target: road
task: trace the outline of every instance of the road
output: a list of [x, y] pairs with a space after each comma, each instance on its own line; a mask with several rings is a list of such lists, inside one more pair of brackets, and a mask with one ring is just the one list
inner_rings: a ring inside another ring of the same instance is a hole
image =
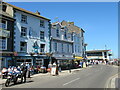
[[106, 84], [106, 83], [110, 77], [114, 75], [118, 72], [118, 68], [112, 66], [106, 65], [95, 65], [89, 68], [78, 71], [75, 71], [71, 73], [66, 72], [68, 73], [61, 74], [57, 76], [45, 75], [47, 76], [37, 76], [33, 78], [30, 79], [32, 80], [28, 80], [27, 83], [19, 84], [10, 86], [9, 88], [105, 88]]

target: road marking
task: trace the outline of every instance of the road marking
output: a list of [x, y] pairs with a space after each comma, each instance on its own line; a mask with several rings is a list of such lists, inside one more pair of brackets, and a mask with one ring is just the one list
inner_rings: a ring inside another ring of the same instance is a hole
[[73, 80], [62, 85], [64, 86], [73, 82], [80, 79], [81, 78], [77, 78]]

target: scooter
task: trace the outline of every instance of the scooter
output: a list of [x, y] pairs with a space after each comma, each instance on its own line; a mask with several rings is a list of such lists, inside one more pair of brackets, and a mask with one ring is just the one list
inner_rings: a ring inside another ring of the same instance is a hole
[[21, 78], [21, 74], [20, 74], [13, 72], [9, 72], [7, 78], [6, 82], [5, 83], [6, 88], [7, 87], [11, 85], [9, 84], [13, 82], [15, 85], [17, 83], [17, 79], [20, 78]]

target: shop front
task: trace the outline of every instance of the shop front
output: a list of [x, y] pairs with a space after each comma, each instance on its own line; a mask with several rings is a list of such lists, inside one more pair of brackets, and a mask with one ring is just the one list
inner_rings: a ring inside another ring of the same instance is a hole
[[[56, 61], [58, 65], [59, 66], [60, 66], [62, 70], [68, 69], [68, 64], [70, 64], [72, 69], [73, 67], [74, 69], [74, 58], [72, 57], [56, 57], [54, 61], [56, 60]], [[53, 60], [52, 59], [52, 61], [53, 61]]]
[[1, 64], [1, 68], [0, 66], [1, 70], [3, 67], [9, 68], [8, 67], [13, 65], [12, 61], [13, 63], [13, 57], [12, 59], [13, 53], [14, 52], [0, 52], [1, 56], [0, 55]]
[[83, 62], [83, 59], [85, 58], [76, 56], [74, 60], [74, 61], [78, 66], [79, 67], [80, 62]]
[[14, 65], [17, 66], [21, 65], [21, 63], [23, 63], [27, 62], [31, 65], [29, 66], [36, 66], [34, 67], [39, 66], [45, 65], [44, 66], [48, 67], [49, 59], [49, 57], [45, 56], [14, 56], [14, 61], [15, 61]]

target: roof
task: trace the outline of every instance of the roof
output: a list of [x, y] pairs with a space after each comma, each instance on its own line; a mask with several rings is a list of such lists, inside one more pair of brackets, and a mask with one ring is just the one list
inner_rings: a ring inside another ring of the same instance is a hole
[[69, 30], [71, 32], [76, 32], [78, 35], [82, 29], [83, 32], [85, 32], [83, 29], [75, 25], [74, 26], [74, 22], [70, 23], [72, 22], [67, 22], [63, 20], [61, 23], [61, 25], [66, 26]]
[[63, 20], [62, 22], [56, 22], [52, 23], [52, 26], [59, 24], [61, 27], [61, 28], [66, 27], [68, 28], [69, 33], [75, 32], [75, 33], [79, 34], [81, 30], [84, 32], [86, 32], [81, 28], [79, 27], [74, 25], [74, 22], [67, 22]]
[[90, 52], [106, 52], [111, 50], [89, 50], [91, 51], [86, 51], [87, 53]]
[[24, 12], [35, 16], [38, 17], [45, 19], [50, 21], [50, 19], [44, 17], [32, 12], [26, 10], [15, 6], [5, 2], [2, 2], [14, 8], [15, 9], [19, 10]]

